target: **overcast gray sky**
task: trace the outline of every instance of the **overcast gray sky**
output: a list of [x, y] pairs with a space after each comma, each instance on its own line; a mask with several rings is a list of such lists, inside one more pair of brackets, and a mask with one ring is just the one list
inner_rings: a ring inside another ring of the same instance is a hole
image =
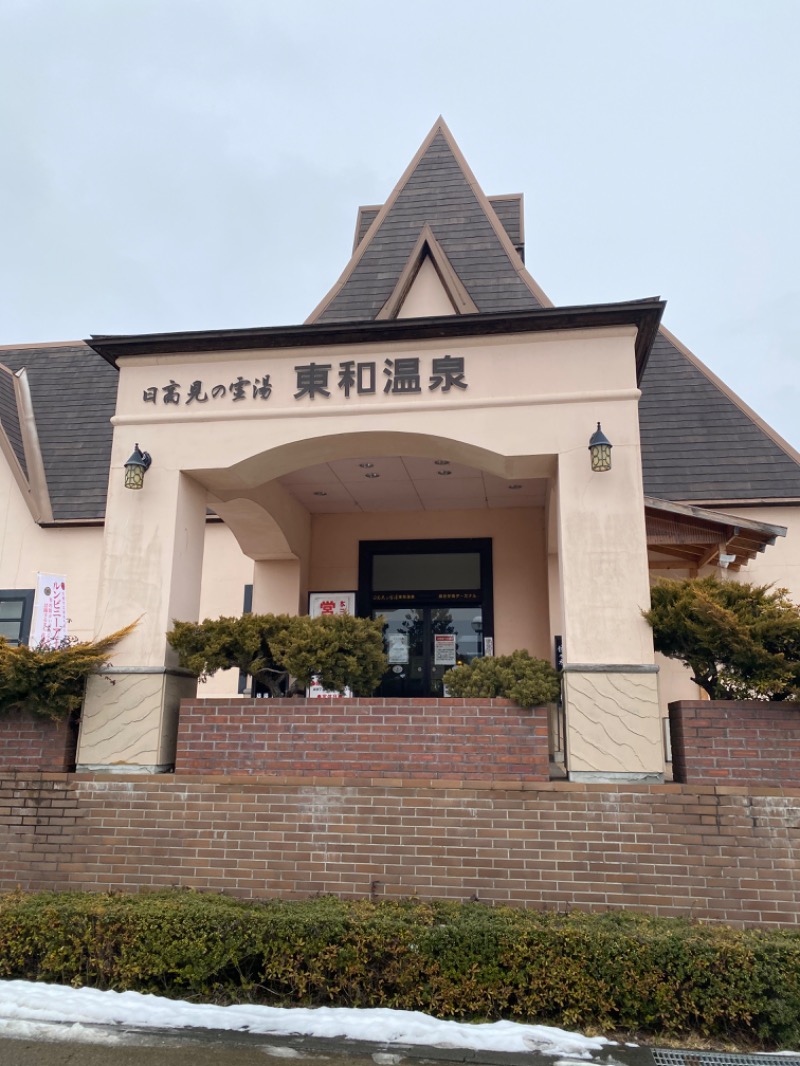
[[528, 268], [556, 304], [579, 304], [662, 295], [668, 302], [664, 323], [796, 447], [800, 446], [800, 178], [800, 0], [493, 0], [406, 0], [402, 3], [303, 0], [0, 0], [0, 344], [81, 338], [94, 333], [241, 327], [301, 323], [332, 284], [349, 258], [357, 205], [384, 201], [439, 113], [444, 116], [486, 193], [525, 193]]

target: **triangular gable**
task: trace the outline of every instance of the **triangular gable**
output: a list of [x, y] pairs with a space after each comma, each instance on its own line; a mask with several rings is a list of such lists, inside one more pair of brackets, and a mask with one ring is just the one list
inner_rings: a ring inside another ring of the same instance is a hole
[[377, 319], [392, 319], [398, 317], [411, 291], [412, 287], [419, 278], [421, 268], [426, 261], [431, 262], [451, 309], [448, 313], [469, 314], [476, 313], [478, 309], [460, 280], [429, 226], [426, 222], [392, 293], [377, 315]]
[[[368, 229], [339, 280], [309, 317], [308, 322], [373, 321], [391, 296], [412, 254], [423, 226], [428, 223], [459, 280], [480, 313], [551, 307], [550, 302], [527, 271], [510, 237], [475, 178], [442, 118], [438, 120], [388, 199], [369, 224], [370, 208], [360, 214], [356, 240], [367, 223]], [[474, 256], [477, 247], [482, 255]]]
[[645, 494], [665, 500], [722, 504], [792, 501], [800, 500], [800, 455], [754, 412], [675, 337], [662, 327], [656, 337], [641, 383], [642, 394], [639, 411]]

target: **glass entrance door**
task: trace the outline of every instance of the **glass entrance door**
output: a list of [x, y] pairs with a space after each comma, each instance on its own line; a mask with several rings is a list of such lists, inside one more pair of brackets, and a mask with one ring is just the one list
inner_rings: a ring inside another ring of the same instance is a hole
[[387, 671], [377, 695], [409, 698], [444, 695], [442, 676], [451, 668], [484, 654], [483, 637], [483, 615], [481, 607], [447, 606], [389, 607], [373, 611], [373, 617], [383, 616], [384, 622], [384, 642], [389, 662]]
[[448, 540], [369, 541], [360, 542], [359, 561], [358, 613], [363, 616], [384, 619], [384, 640], [389, 666], [377, 694], [387, 697], [417, 698], [444, 695], [442, 678], [449, 668], [483, 655], [493, 633], [491, 540], [484, 538], [461, 538]]

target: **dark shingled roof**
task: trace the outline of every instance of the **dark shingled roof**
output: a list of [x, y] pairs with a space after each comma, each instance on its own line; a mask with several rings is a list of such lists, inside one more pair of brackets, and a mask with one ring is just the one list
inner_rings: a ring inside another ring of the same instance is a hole
[[489, 197], [489, 201], [524, 263], [523, 218], [523, 198], [521, 194], [506, 196]]
[[[410, 174], [388, 202], [388, 210], [368, 240], [362, 241], [340, 280], [311, 320], [319, 322], [361, 321], [374, 319], [393, 291], [425, 223], [429, 224], [449, 261], [480, 312], [524, 310], [544, 306], [521, 275], [523, 268], [518, 254], [503, 243], [491, 218], [492, 209], [477, 193], [443, 125], [439, 124]], [[507, 221], [513, 226], [513, 199], [502, 208]], [[369, 222], [369, 209], [362, 213], [360, 229]]]
[[62, 346], [32, 347], [2, 350], [0, 358], [12, 370], [27, 369], [35, 418], [53, 513], [54, 521], [104, 518], [110, 464], [112, 433], [110, 421], [115, 409], [119, 372], [85, 344], [76, 343]]
[[20, 419], [13, 379], [13, 374], [11, 370], [0, 363], [0, 422], [12, 448], [27, 478], [28, 471], [24, 451], [20, 426]]
[[[523, 198], [521, 193], [501, 196], [491, 196], [487, 198], [508, 235], [524, 263], [523, 218]], [[357, 248], [366, 235], [367, 231], [381, 209], [382, 205], [360, 206], [358, 213], [353, 251]]]
[[380, 211], [382, 205], [374, 205], [370, 206], [361, 206], [358, 212], [355, 237], [353, 251], [356, 249], [364, 238], [370, 226]]
[[662, 332], [656, 338], [641, 382], [642, 394], [639, 409], [645, 494], [666, 500], [723, 502], [800, 497], [800, 464], [791, 456], [691, 359]]

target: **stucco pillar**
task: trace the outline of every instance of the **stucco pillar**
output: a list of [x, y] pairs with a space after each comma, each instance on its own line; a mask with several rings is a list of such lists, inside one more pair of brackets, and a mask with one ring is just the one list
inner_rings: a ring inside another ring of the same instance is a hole
[[558, 525], [559, 563], [563, 618], [567, 767], [571, 780], [663, 780], [663, 751], [652, 634], [641, 613], [650, 606], [644, 509], [636, 414], [634, 410], [602, 425], [614, 442], [612, 470], [604, 473], [592, 472], [585, 443], [559, 455]]
[[254, 565], [252, 611], [257, 614], [286, 614], [294, 616], [300, 613], [305, 613], [305, 605], [301, 603], [302, 593], [302, 567], [300, 559], [283, 559], [277, 560], [256, 561]]
[[125, 490], [121, 470], [112, 465], [97, 610], [96, 635], [105, 635], [139, 619], [136, 629], [117, 646], [111, 666], [89, 681], [82, 715], [77, 758], [78, 769], [156, 772], [170, 769], [174, 762], [179, 699], [195, 694], [196, 681], [178, 668], [175, 654], [164, 638], [174, 619], [192, 621], [198, 619], [205, 524], [206, 491], [182, 472], [159, 466], [157, 456], [141, 491]]

